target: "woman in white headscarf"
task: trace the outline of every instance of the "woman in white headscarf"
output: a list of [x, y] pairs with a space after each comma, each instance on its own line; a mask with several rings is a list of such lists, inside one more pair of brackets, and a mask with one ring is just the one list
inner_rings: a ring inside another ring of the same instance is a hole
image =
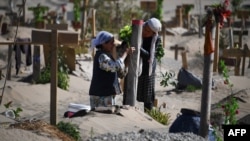
[[140, 102], [144, 102], [144, 110], [150, 110], [153, 108], [153, 104], [155, 99], [155, 74], [156, 66], [157, 60], [156, 62], [155, 52], [157, 48], [161, 43], [161, 39], [159, 35], [158, 34], [162, 27], [161, 23], [158, 19], [154, 18], [151, 18], [144, 23], [142, 31], [142, 46], [140, 49], [140, 56], [142, 60], [142, 70], [141, 74], [138, 79], [137, 96], [137, 100]]
[[97, 107], [106, 107], [110, 106], [115, 105], [115, 95], [120, 94], [121, 94], [120, 84], [119, 84], [117, 72], [122, 70], [126, 68], [125, 67], [124, 61], [129, 53], [132, 53], [135, 49], [134, 47], [128, 48], [126, 50], [120, 58], [116, 59], [112, 57], [112, 51], [115, 46], [114, 41], [115, 43], [114, 35], [106, 31], [100, 31], [95, 39], [92, 40], [92, 46], [95, 46], [97, 50], [95, 54], [93, 67], [93, 71], [92, 78], [89, 91], [90, 99], [90, 105], [92, 110], [93, 110]]

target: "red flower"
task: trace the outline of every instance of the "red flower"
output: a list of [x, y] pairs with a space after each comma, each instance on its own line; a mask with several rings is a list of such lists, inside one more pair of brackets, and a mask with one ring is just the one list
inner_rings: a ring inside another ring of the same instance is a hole
[[224, 25], [224, 20], [231, 16], [231, 11], [227, 9], [229, 5], [229, 1], [227, 0], [225, 0], [223, 5], [219, 5], [214, 8], [213, 12], [215, 17], [215, 21], [218, 23], [220, 23], [220, 27], [223, 27]]
[[238, 114], [239, 114], [239, 111], [237, 109], [235, 113]]

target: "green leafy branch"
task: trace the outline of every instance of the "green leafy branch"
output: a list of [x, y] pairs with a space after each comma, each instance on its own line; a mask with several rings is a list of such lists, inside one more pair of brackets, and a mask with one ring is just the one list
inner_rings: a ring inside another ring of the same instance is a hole
[[128, 48], [130, 45], [130, 43], [132, 35], [132, 26], [130, 25], [125, 25], [124, 27], [120, 29], [119, 33], [119, 37], [120, 39], [128, 44]]
[[157, 48], [156, 49], [156, 56], [155, 54], [157, 61], [157, 62], [161, 63], [161, 60], [164, 56], [165, 55], [164, 50], [162, 44], [163, 43], [159, 43]]
[[[229, 98], [224, 104], [220, 105], [224, 113], [225, 117], [224, 125], [225, 124], [235, 124], [237, 123], [236, 114], [238, 114], [239, 113], [238, 108], [239, 110], [238, 100], [237, 102], [236, 98], [231, 95], [230, 94]], [[232, 90], [233, 84], [230, 82], [229, 77], [228, 70], [224, 62], [224, 61], [221, 60], [219, 63], [220, 69], [222, 70], [222, 74], [224, 79], [224, 84], [229, 86], [230, 90], [231, 90], [231, 94], [232, 94]]]
[[18, 107], [15, 109], [10, 109], [11, 106], [12, 108], [12, 101], [7, 102], [9, 103], [4, 104], [5, 108], [8, 109], [12, 110], [14, 112], [15, 116], [15, 118], [21, 117], [20, 116], [20, 112], [24, 111], [21, 109], [23, 108]]
[[175, 79], [174, 80], [175, 74], [174, 72], [168, 72], [166, 71], [165, 73], [161, 73], [162, 77], [162, 81], [161, 79], [160, 85], [164, 87], [171, 85], [175, 87], [177, 86], [177, 83]]

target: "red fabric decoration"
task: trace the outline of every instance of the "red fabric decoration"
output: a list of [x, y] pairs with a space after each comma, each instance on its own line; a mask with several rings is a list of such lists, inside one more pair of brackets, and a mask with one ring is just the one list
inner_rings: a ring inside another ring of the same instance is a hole
[[212, 20], [210, 19], [208, 19], [206, 25], [205, 38], [204, 51], [204, 55], [209, 55], [214, 52], [214, 49], [212, 41], [212, 33], [211, 35], [212, 29]]

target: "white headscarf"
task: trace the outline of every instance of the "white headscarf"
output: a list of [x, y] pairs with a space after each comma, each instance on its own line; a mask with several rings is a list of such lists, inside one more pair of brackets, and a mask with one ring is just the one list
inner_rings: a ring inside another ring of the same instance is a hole
[[152, 66], [155, 54], [155, 46], [158, 35], [158, 32], [161, 31], [162, 26], [161, 22], [157, 19], [156, 18], [152, 18], [147, 21], [146, 22], [150, 28], [151, 30], [155, 32], [155, 34], [152, 39], [150, 51], [150, 55], [149, 70], [149, 77], [152, 73]]

